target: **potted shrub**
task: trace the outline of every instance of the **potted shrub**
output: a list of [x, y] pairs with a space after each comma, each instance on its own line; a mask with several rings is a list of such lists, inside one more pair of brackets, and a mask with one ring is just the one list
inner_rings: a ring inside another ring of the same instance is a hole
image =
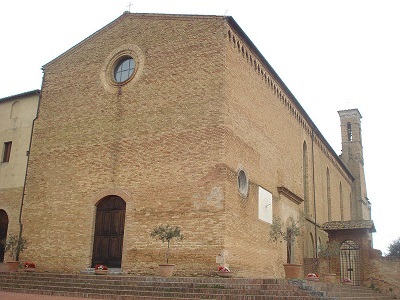
[[320, 246], [318, 255], [320, 258], [324, 258], [327, 260], [328, 264], [328, 273], [323, 273], [322, 275], [322, 279], [324, 282], [331, 283], [335, 283], [336, 281], [336, 273], [332, 272], [331, 269], [331, 258], [337, 257], [339, 255], [340, 251], [340, 245], [338, 242], [334, 241], [332, 242], [327, 242], [326, 246]]
[[160, 270], [161, 276], [166, 277], [171, 277], [173, 272], [174, 266], [176, 265], [172, 264], [169, 264], [169, 258], [171, 241], [174, 239], [181, 240], [185, 237], [181, 234], [179, 227], [173, 227], [167, 224], [168, 225], [162, 225], [155, 227], [151, 233], [151, 237], [153, 237], [160, 240], [164, 243], [165, 242], [167, 242], [166, 258], [166, 264], [160, 264]]
[[300, 229], [297, 222], [295, 222], [291, 217], [286, 224], [278, 218], [274, 218], [270, 230], [270, 239], [275, 242], [286, 242], [286, 259], [287, 263], [284, 264], [285, 274], [286, 278], [302, 278], [302, 264], [296, 264], [292, 262], [292, 246], [296, 239], [300, 234]]
[[2, 241], [2, 245], [5, 253], [9, 252], [12, 259], [11, 261], [7, 261], [7, 264], [10, 272], [16, 272], [18, 268], [19, 264], [18, 260], [19, 254], [23, 252], [26, 248], [26, 246], [27, 242], [25, 238], [16, 236], [10, 236], [9, 238]]

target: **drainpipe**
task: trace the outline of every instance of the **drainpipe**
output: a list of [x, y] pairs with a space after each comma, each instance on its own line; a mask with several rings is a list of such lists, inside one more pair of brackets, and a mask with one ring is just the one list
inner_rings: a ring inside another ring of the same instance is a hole
[[312, 131], [312, 145], [311, 143], [312, 149], [312, 168], [313, 192], [314, 220], [314, 225], [315, 245], [315, 258], [319, 257], [318, 256], [318, 248], [317, 229], [317, 225], [316, 206], [316, 200], [315, 181], [315, 166], [314, 147], [314, 131]]
[[[28, 170], [28, 166], [29, 162], [31, 145], [32, 144], [33, 130], [35, 122], [38, 117], [40, 100], [41, 100], [41, 91], [36, 92], [39, 96], [37, 108], [36, 115], [32, 122], [30, 138], [29, 147], [27, 153], [28, 159], [27, 157], [26, 165], [24, 182], [21, 201], [20, 207], [19, 220], [19, 230], [18, 241], [20, 241], [22, 234], [23, 229], [22, 216], [24, 200], [25, 196], [26, 184]], [[19, 258], [19, 249], [16, 254], [16, 259], [18, 262]]]

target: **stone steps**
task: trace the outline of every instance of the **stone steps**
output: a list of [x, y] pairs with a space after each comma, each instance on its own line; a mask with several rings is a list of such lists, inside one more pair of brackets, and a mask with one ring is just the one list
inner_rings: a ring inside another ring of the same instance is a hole
[[120, 300], [131, 299], [145, 300], [198, 299], [237, 300], [308, 300], [317, 299], [334, 300], [391, 299], [390, 296], [380, 294], [369, 289], [361, 287], [319, 283], [299, 280], [288, 284], [286, 280], [272, 279], [223, 278], [215, 277], [173, 277], [169, 278], [142, 276], [112, 275], [65, 274], [16, 272], [18, 273], [0, 273], [0, 290], [11, 292], [29, 293], [98, 299], [116, 299]]
[[96, 276], [92, 275], [33, 273], [21, 273], [0, 273], [0, 289], [5, 291], [77, 297], [101, 299], [152, 299], [156, 300], [167, 299], [201, 299], [262, 300], [266, 299], [281, 300], [285, 299], [292, 300], [307, 300], [319, 298], [309, 296], [307, 291], [301, 291], [296, 286], [288, 285], [282, 280], [245, 279], [235, 278], [197, 277], [193, 278], [181, 277], [164, 278], [160, 277], [111, 275]]
[[323, 296], [328, 298], [340, 300], [378, 300], [393, 299], [393, 296], [388, 295], [377, 292], [365, 287], [361, 286], [357, 286], [338, 284], [332, 284], [317, 282], [303, 281], [304, 288], [317, 292], [322, 293]]

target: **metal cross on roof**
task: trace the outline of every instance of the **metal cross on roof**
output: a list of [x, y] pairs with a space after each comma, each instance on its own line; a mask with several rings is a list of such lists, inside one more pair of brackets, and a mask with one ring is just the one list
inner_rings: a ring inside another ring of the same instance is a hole
[[133, 5], [130, 1], [129, 4], [127, 7], [128, 7], [128, 11], [131, 12], [131, 6]]

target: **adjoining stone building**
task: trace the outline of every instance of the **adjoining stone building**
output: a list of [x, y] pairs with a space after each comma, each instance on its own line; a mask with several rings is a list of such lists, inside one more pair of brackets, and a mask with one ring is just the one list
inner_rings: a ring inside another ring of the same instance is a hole
[[[358, 109], [340, 112], [342, 135], [351, 140], [343, 143], [343, 148], [359, 142], [357, 153], [345, 150], [339, 158], [294, 96], [232, 17], [125, 13], [117, 19], [44, 66], [44, 73], [38, 116], [34, 124], [22, 213], [23, 234], [29, 241], [29, 247], [22, 255], [35, 261], [41, 270], [79, 272], [100, 262], [136, 274], [154, 274], [158, 263], [163, 261], [164, 247], [150, 237], [151, 230], [158, 224], [179, 225], [186, 239], [173, 245], [171, 261], [177, 264], [177, 274], [207, 274], [214, 270], [216, 256], [223, 253], [230, 266], [239, 276], [258, 277], [282, 277], [286, 253], [283, 245], [272, 243], [268, 237], [273, 217], [301, 219], [302, 236], [295, 245], [294, 259], [298, 262], [317, 256], [318, 246], [329, 240], [323, 224], [336, 221], [369, 220], [370, 216], [363, 171], [360, 120]], [[10, 215], [15, 215], [15, 209], [8, 210], [0, 199], [0, 208]]]
[[[5, 239], [9, 231], [15, 234], [19, 232], [21, 223], [20, 221], [21, 203], [23, 196], [23, 191], [25, 180], [33, 122], [36, 117], [40, 90], [35, 90], [24, 93], [0, 99], [0, 152], [1, 156], [0, 165], [0, 240]], [[4, 250], [0, 246], [0, 263], [4, 258]]]

